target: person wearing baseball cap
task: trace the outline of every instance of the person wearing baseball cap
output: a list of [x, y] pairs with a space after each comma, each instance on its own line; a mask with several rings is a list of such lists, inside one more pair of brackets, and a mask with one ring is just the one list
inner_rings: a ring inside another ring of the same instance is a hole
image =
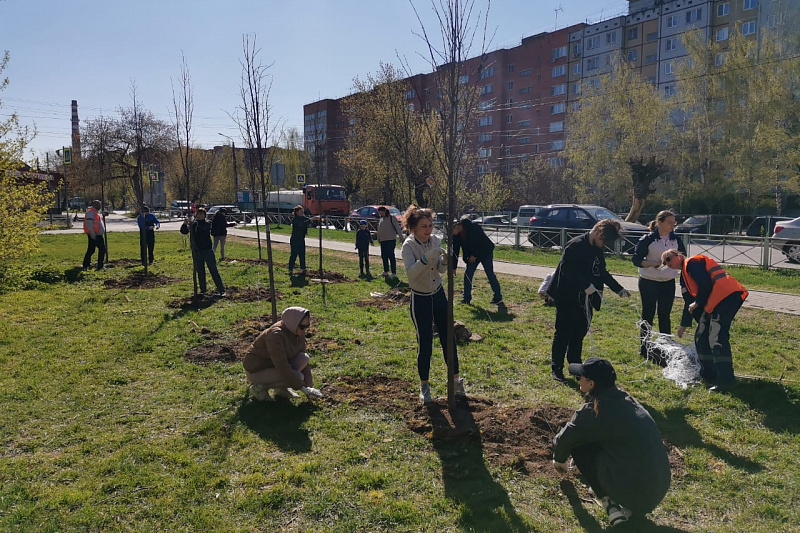
[[593, 357], [582, 363], [573, 363], [568, 366], [569, 373], [578, 377], [580, 389], [586, 401], [554, 439], [554, 467], [560, 474], [568, 473], [567, 461], [571, 455], [575, 465], [589, 485], [608, 515], [612, 527], [624, 522], [633, 516], [643, 517], [661, 502], [670, 486], [671, 474], [667, 451], [655, 422], [645, 408], [628, 393], [616, 387], [617, 376], [612, 364], [606, 359]]

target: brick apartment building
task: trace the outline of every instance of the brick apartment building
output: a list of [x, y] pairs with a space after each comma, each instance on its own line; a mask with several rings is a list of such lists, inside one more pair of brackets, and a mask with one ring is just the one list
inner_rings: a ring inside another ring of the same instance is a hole
[[[733, 31], [759, 38], [764, 28], [775, 28], [787, 22], [787, 14], [800, 6], [799, 0], [630, 0], [628, 14], [592, 24], [581, 24], [524, 38], [519, 46], [491, 51], [484, 57], [483, 67], [478, 74], [464, 80], [480, 89], [480, 115], [473, 129], [472, 146], [478, 157], [474, 173], [478, 176], [491, 172], [507, 175], [524, 160], [531, 157], [547, 158], [551, 166], [561, 166], [560, 151], [564, 149], [568, 128], [566, 113], [580, 98], [582, 88], [597, 81], [597, 76], [609, 71], [616, 53], [641, 70], [642, 76], [658, 87], [660, 94], [667, 99], [675, 94], [677, 65], [679, 60], [687, 55], [682, 39], [687, 32], [699, 30], [703, 38], [721, 47], [714, 62], [718, 65], [724, 64], [726, 44]], [[324, 99], [304, 106], [304, 128], [306, 149], [321, 172], [323, 182], [342, 183], [335, 153], [343, 146], [347, 128], [353, 124], [344, 113], [339, 99]], [[437, 106], [434, 74], [420, 74], [408, 79], [411, 88], [405, 95], [415, 109], [426, 112]], [[465, 72], [475, 72], [479, 57], [467, 61]]]

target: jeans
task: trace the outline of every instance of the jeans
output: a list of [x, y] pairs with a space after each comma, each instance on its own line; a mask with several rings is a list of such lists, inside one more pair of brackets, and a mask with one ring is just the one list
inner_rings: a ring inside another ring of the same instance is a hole
[[359, 263], [359, 268], [361, 273], [363, 274], [365, 270], [369, 274], [369, 249], [358, 249]]
[[99, 235], [95, 237], [89, 236], [87, 233], [88, 241], [88, 245], [83, 262], [83, 268], [89, 268], [90, 266], [92, 257], [96, 248], [98, 252], [97, 269], [102, 269], [104, 262], [106, 253], [106, 249], [104, 235]]
[[659, 333], [671, 334], [671, 321], [670, 316], [675, 298], [675, 280], [659, 281], [650, 280], [643, 278], [639, 278], [638, 286], [642, 302], [642, 311], [641, 318], [648, 323], [652, 327], [654, 318], [657, 310], [658, 315]]
[[[447, 359], [447, 300], [444, 290], [441, 286], [438, 291], [431, 295], [418, 295], [412, 291], [410, 308], [412, 320], [416, 330], [418, 345], [417, 364], [420, 381], [427, 381], [429, 377], [430, 366], [433, 344], [433, 326], [435, 322], [446, 363]], [[453, 374], [459, 374], [459, 366], [455, 338], [453, 338]]]
[[467, 261], [464, 276], [464, 283], [463, 300], [468, 303], [472, 300], [472, 292], [473, 278], [479, 264], [483, 267], [493, 292], [493, 301], [497, 302], [502, 301], [502, 297], [501, 288], [493, 269], [493, 253], [488, 254], [490, 255], [471, 263]]
[[729, 385], [735, 380], [732, 362], [732, 353], [730, 343], [730, 328], [733, 320], [743, 302], [740, 292], [735, 292], [721, 301], [711, 313], [703, 312], [695, 332], [695, 345], [701, 367], [701, 374], [704, 382], [711, 384]]
[[197, 273], [200, 292], [204, 293], [207, 291], [207, 287], [205, 267], [207, 266], [218, 292], [222, 293], [226, 291], [217, 268], [215, 256], [213, 249], [195, 250], [193, 255], [195, 267]]
[[[154, 260], [155, 232], [150, 230], [146, 230], [143, 232], [140, 231], [140, 241], [141, 261], [143, 266], [148, 259], [151, 264]], [[141, 242], [143, 237], [145, 242]]]
[[291, 272], [294, 268], [296, 260], [299, 256], [300, 270], [306, 270], [305, 251], [305, 239], [290, 239], [290, 256], [288, 268]]
[[552, 344], [551, 367], [553, 371], [563, 372], [565, 354], [569, 363], [581, 363], [583, 340], [588, 331], [593, 314], [593, 308], [588, 302], [587, 296], [581, 291], [568, 299], [575, 299], [571, 301], [565, 301], [564, 297], [556, 299], [556, 310], [555, 331]]
[[220, 260], [223, 260], [225, 257], [225, 247], [227, 235], [223, 234], [224, 235], [213, 236], [213, 251], [216, 252], [218, 244], [220, 247]]
[[392, 239], [391, 241], [380, 241], [381, 255], [383, 266], [383, 272], [389, 272], [391, 267], [391, 273], [396, 275], [396, 256], [395, 258], [396, 239]]

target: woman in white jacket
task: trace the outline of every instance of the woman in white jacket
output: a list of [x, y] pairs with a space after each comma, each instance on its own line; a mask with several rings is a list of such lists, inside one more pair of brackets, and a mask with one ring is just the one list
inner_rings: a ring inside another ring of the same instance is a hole
[[[445, 273], [447, 266], [447, 257], [442, 248], [440, 239], [432, 234], [434, 211], [411, 205], [404, 214], [404, 223], [410, 234], [403, 244], [401, 254], [411, 289], [411, 315], [416, 331], [418, 343], [417, 366], [421, 383], [420, 390], [420, 399], [424, 404], [432, 401], [429, 380], [430, 363], [433, 345], [433, 326], [435, 322], [446, 362], [448, 337], [447, 316], [447, 300], [442, 284], [441, 273]], [[464, 385], [459, 376], [459, 366], [455, 339], [449, 339], [453, 344], [453, 369], [456, 395], [465, 395]]]

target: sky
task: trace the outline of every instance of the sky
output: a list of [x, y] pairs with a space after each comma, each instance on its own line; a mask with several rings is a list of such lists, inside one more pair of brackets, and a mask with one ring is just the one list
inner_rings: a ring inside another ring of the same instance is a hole
[[[7, 49], [11, 58], [4, 75], [10, 83], [0, 94], [0, 121], [15, 112], [22, 123], [38, 130], [26, 156], [31, 158], [70, 144], [71, 101], [77, 99], [81, 123], [101, 116], [116, 117], [119, 109], [131, 107], [133, 86], [140, 105], [164, 121], [172, 122], [173, 83], [177, 92], [183, 54], [190, 74], [194, 100], [193, 143], [204, 148], [230, 143], [221, 133], [243, 146], [233, 116], [242, 102], [239, 93], [244, 35], [255, 37], [261, 62], [269, 67], [271, 124], [303, 131], [303, 105], [325, 98], [340, 98], [351, 94], [354, 80], [377, 72], [381, 63], [406, 64], [413, 74], [431, 71], [414, 6], [433, 41], [440, 38], [431, 0], [139, 0], [133, 3], [119, 0], [0, 0], [0, 54]], [[489, 50], [518, 46], [522, 38], [581, 22], [591, 23], [626, 13], [627, 0], [492, 0], [488, 12]], [[474, 0], [474, 10], [486, 13], [487, 0]]]

